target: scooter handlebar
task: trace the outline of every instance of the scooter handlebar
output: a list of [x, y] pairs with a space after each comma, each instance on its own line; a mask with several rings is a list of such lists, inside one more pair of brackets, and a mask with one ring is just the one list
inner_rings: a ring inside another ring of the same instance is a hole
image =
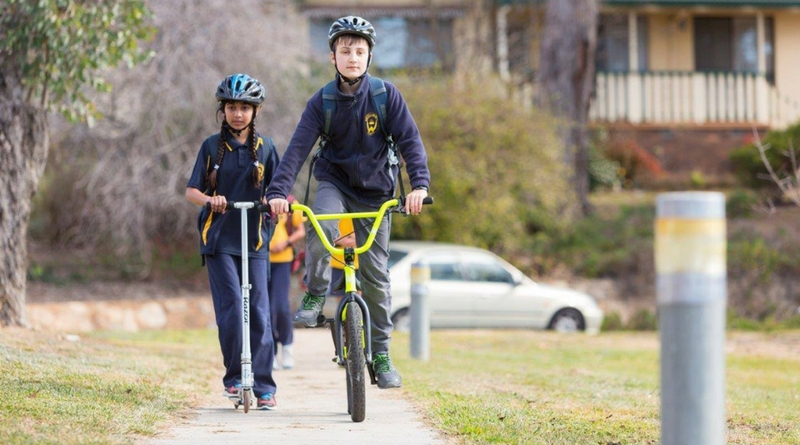
[[[250, 208], [256, 209], [260, 213], [265, 213], [270, 212], [270, 206], [267, 204], [263, 204], [259, 201], [252, 202], [246, 202], [253, 205]], [[228, 201], [226, 204], [226, 210], [231, 210], [237, 208], [238, 202]], [[205, 207], [207, 210], [211, 211], [211, 206], [210, 202], [206, 202]]]

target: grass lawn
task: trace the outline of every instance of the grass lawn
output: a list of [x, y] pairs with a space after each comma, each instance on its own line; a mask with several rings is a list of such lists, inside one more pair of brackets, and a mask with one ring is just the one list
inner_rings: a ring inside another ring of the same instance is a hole
[[[657, 333], [614, 332], [591, 336], [529, 331], [432, 331], [430, 361], [422, 362], [409, 358], [407, 334], [394, 334], [393, 357], [403, 376], [405, 394], [424, 413], [428, 422], [456, 443], [549, 444], [656, 444], [660, 441], [658, 342]], [[153, 331], [137, 333], [98, 332], [74, 342], [54, 334], [16, 329], [0, 329], [0, 443], [6, 445], [31, 444], [132, 444], [138, 437], [152, 435], [189, 407], [199, 386], [206, 386], [219, 370], [216, 331]], [[728, 444], [800, 444], [800, 330], [777, 333], [732, 333], [728, 334], [727, 391]]]
[[136, 435], [152, 435], [174, 415], [185, 409], [193, 391], [205, 386], [218, 369], [218, 346], [213, 332], [174, 332], [158, 331], [129, 334], [97, 333], [74, 342], [57, 334], [5, 328], [0, 331], [0, 445], [41, 444], [130, 444]]
[[[404, 377], [404, 388], [433, 425], [454, 439], [456, 443], [557, 444], [660, 444], [659, 346], [657, 333], [614, 332], [591, 336], [528, 331], [463, 331], [432, 331], [429, 363], [412, 360], [408, 353], [408, 335], [395, 334], [393, 356]], [[800, 336], [800, 332], [778, 334], [728, 333], [726, 412], [729, 444], [800, 444]]]

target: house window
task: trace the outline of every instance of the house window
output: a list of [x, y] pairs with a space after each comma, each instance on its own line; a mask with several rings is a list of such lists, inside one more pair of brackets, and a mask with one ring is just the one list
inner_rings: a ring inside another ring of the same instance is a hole
[[[694, 21], [695, 33], [695, 66], [698, 71], [726, 71], [758, 73], [757, 23], [755, 17], [696, 17]], [[774, 78], [774, 35], [773, 19], [769, 16], [765, 21], [765, 50], [767, 78], [771, 80]]]
[[[629, 20], [627, 14], [600, 14], [598, 25], [596, 59], [596, 70], [601, 71], [629, 71], [631, 67], [629, 53]], [[637, 16], [637, 46], [638, 70], [647, 70], [647, 16]]]
[[[440, 68], [450, 72], [456, 63], [453, 58], [453, 20], [446, 18], [428, 18], [382, 17], [370, 20], [376, 28], [378, 41], [374, 51], [374, 67], [378, 69], [421, 68]], [[327, 35], [330, 25], [334, 19], [315, 19], [310, 21], [310, 37], [315, 59], [326, 60], [330, 51], [327, 42]]]

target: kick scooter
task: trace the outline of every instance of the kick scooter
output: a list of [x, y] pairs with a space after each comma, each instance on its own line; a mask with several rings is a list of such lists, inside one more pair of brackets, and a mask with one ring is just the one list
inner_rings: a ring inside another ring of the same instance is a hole
[[[244, 413], [248, 413], [254, 398], [253, 389], [252, 359], [250, 345], [250, 290], [252, 286], [249, 281], [248, 232], [247, 211], [254, 208], [261, 213], [269, 211], [269, 205], [263, 205], [257, 202], [227, 202], [226, 210], [240, 209], [241, 221], [241, 267], [242, 319], [241, 385], [236, 395], [232, 394], [229, 398], [233, 401], [235, 410], [242, 405]], [[205, 206], [210, 210], [210, 203]]]

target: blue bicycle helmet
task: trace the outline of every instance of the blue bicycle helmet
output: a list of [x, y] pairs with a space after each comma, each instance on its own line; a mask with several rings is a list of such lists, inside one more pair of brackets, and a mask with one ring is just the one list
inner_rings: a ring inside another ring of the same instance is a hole
[[240, 73], [228, 76], [219, 85], [216, 92], [216, 99], [219, 101], [239, 101], [258, 106], [265, 100], [265, 89], [259, 81], [246, 74]]

